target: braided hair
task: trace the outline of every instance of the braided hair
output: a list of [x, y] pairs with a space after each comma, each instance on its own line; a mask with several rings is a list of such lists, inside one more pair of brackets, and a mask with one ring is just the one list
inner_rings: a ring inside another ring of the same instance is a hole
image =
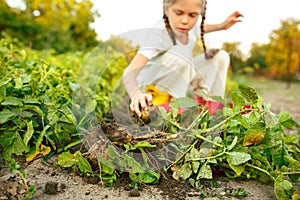
[[202, 8], [203, 9], [202, 12], [202, 18], [200, 27], [201, 31], [201, 40], [203, 48], [204, 54], [206, 59], [209, 59], [209, 55], [208, 55], [206, 46], [204, 38], [204, 34], [205, 32], [204, 27], [204, 23], [206, 16], [206, 12], [207, 0], [202, 0], [203, 5]]
[[[164, 9], [163, 11], [163, 17], [165, 25], [165, 27], [168, 32], [168, 33], [172, 40], [174, 46], [175, 44], [176, 46], [176, 41], [175, 34], [170, 25], [168, 17], [165, 13]], [[165, 3], [165, 0], [164, 1]]]
[[[175, 34], [170, 25], [169, 20], [165, 13], [165, 7], [170, 5], [176, 2], [176, 0], [164, 0], [163, 3], [163, 18], [165, 25], [165, 27], [168, 32], [168, 33], [172, 40], [174, 46], [175, 44], [176, 46], [176, 41]], [[207, 54], [207, 50], [204, 38], [204, 32], [205, 34], [204, 25], [206, 12], [207, 0], [201, 0], [202, 2], [202, 10], [201, 14], [202, 18], [200, 26], [201, 34], [201, 40], [203, 48], [203, 49], [205, 56], [206, 59], [209, 59], [209, 55]]]

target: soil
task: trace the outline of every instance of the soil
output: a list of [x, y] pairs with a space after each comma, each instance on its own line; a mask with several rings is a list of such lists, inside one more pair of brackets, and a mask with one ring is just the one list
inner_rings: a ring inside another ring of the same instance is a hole
[[[104, 199], [119, 200], [136, 199], [151, 200], [174, 199], [178, 200], [189, 199], [205, 199], [209, 200], [228, 199], [238, 199], [242, 196], [234, 196], [232, 192], [240, 190], [242, 194], [246, 194], [245, 200], [256, 200], [260, 199], [267, 200], [271, 200], [276, 199], [274, 192], [273, 185], [262, 184], [256, 180], [231, 179], [221, 174], [216, 174], [213, 180], [202, 180], [200, 189], [197, 190], [191, 187], [187, 181], [176, 181], [169, 174], [165, 174], [161, 179], [159, 183], [155, 185], [143, 185], [133, 189], [129, 187], [130, 181], [125, 174], [120, 176], [111, 188], [103, 186], [97, 179], [81, 177], [72, 170], [67, 170], [52, 166], [48, 166], [42, 163], [41, 159], [37, 159], [30, 163], [25, 163], [20, 160], [22, 167], [20, 171], [27, 170], [27, 174], [26, 179], [28, 183], [35, 186], [36, 192], [31, 199], [36, 200], [60, 200], [67, 199], [80, 200], [85, 199], [92, 200]], [[287, 95], [285, 89], [270, 90], [261, 86], [259, 89], [265, 102], [271, 102], [273, 110], [276, 113], [285, 110], [289, 111], [296, 121], [300, 123], [300, 95]], [[7, 166], [2, 165], [4, 162], [0, 160], [1, 165], [0, 170], [0, 200], [11, 199], [24, 199], [26, 189], [21, 183], [20, 177], [8, 171]], [[276, 82], [272, 86], [276, 88], [283, 88], [282, 84]], [[48, 161], [55, 164], [57, 158], [55, 155]]]

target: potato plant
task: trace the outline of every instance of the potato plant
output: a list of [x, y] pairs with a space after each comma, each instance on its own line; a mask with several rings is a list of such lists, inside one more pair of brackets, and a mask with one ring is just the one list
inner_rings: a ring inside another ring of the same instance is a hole
[[[146, 170], [149, 164], [148, 152], [158, 144], [146, 137], [132, 138], [121, 144], [124, 152], [117, 152], [113, 145], [109, 145], [105, 151], [107, 160], [98, 159], [96, 163], [98, 169], [86, 158], [86, 152], [82, 152], [77, 148], [75, 152], [69, 149], [83, 142], [78, 130], [83, 128], [90, 123], [93, 112], [100, 123], [106, 123], [104, 116], [109, 114], [112, 97], [118, 103], [124, 101], [120, 91], [119, 99], [112, 95], [120, 83], [120, 78], [123, 70], [127, 64], [125, 57], [108, 46], [99, 46], [93, 52], [87, 53], [80, 52], [57, 55], [50, 50], [46, 51], [36, 51], [22, 48], [4, 40], [0, 40], [0, 142], [3, 158], [10, 162], [15, 155], [20, 156], [24, 155], [29, 163], [35, 158], [58, 154], [58, 165], [65, 168], [71, 167], [86, 176], [96, 176], [105, 184], [112, 185], [124, 168], [133, 170], [128, 174], [134, 185], [142, 183], [151, 184], [157, 184], [162, 175], [160, 170]], [[221, 102], [226, 106], [213, 115], [206, 111], [206, 107], [200, 107], [188, 98], [178, 99], [171, 102], [169, 112], [161, 108], [156, 109], [158, 119], [155, 123], [160, 124], [164, 123], [166, 127], [165, 131], [166, 141], [175, 138], [183, 132], [188, 135], [192, 142], [184, 148], [174, 161], [170, 163], [161, 170], [172, 173], [173, 179], [189, 181], [192, 186], [198, 188], [202, 179], [213, 179], [215, 171], [223, 171], [228, 177], [256, 178], [261, 181], [274, 184], [274, 191], [277, 199], [299, 199], [300, 192], [294, 187], [293, 183], [299, 181], [300, 173], [300, 149], [298, 132], [294, 130], [296, 123], [288, 112], [274, 113], [270, 110], [271, 105], [264, 104], [263, 100], [254, 89], [246, 85], [239, 85], [238, 91], [231, 94], [231, 106], [226, 102]], [[198, 113], [193, 113], [195, 118], [188, 124], [183, 125], [179, 119], [192, 109], [203, 110]], [[142, 153], [139, 161], [132, 154], [137, 151]], [[178, 109], [187, 109], [188, 111], [179, 114]], [[119, 168], [114, 167], [111, 163], [117, 164]], [[167, 159], [162, 156], [160, 159]]]

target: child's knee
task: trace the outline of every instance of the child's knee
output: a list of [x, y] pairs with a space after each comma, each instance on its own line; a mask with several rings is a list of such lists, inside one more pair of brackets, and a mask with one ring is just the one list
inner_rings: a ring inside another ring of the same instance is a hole
[[215, 56], [213, 59], [214, 61], [218, 66], [219, 67], [224, 68], [228, 68], [230, 64], [230, 57], [229, 55], [226, 51], [221, 49]]

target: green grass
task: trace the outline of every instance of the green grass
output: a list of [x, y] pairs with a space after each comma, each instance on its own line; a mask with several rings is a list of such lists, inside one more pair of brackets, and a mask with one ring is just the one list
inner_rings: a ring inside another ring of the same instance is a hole
[[247, 79], [247, 84], [252, 87], [256, 89], [259, 94], [263, 97], [269, 97], [267, 98], [273, 97], [285, 99], [287, 101], [291, 101], [291, 103], [300, 107], [300, 83], [291, 83], [290, 88], [287, 88], [287, 86], [286, 82], [273, 80], [267, 79]]

